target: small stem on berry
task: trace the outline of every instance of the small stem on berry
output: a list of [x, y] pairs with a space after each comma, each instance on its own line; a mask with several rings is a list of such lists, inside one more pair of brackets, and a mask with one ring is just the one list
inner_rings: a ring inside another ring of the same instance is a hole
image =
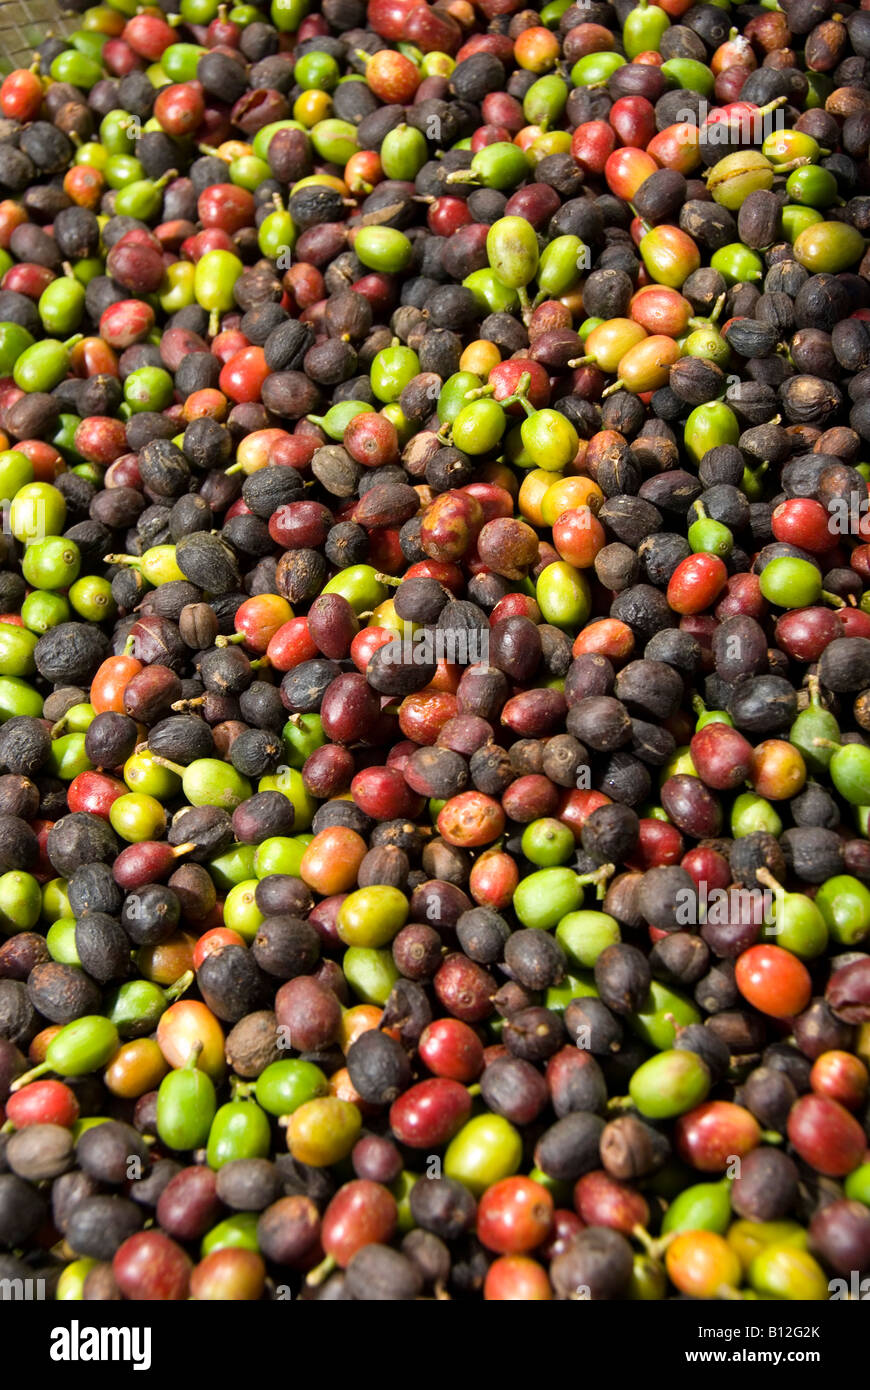
[[306, 1282], [309, 1286], [316, 1287], [326, 1280], [336, 1267], [337, 1263], [335, 1257], [331, 1255], [327, 1255], [323, 1261], [307, 1274]]

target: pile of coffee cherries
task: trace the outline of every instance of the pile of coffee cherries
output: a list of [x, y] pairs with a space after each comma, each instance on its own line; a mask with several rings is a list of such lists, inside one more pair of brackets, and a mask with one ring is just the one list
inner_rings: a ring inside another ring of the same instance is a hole
[[44, 1279], [57, 1300], [629, 1300], [841, 1297], [870, 1267], [870, 462], [870, 7], [811, 0], [743, 4], [634, 0], [437, 0], [272, 0], [271, 9], [209, 0], [74, 2], [67, 38], [48, 37], [0, 87], [0, 1277]]

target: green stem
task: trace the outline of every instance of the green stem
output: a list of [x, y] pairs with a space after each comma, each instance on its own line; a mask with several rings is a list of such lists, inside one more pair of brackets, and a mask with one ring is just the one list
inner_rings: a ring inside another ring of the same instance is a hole
[[531, 384], [531, 374], [523, 373], [518, 381], [515, 391], [509, 396], [502, 400], [501, 405], [505, 408], [513, 404], [520, 404], [529, 417], [537, 413], [535, 408], [529, 400], [527, 394]]
[[163, 766], [175, 772], [178, 776], [182, 777], [187, 770], [184, 766], [158, 755], [152, 754], [152, 760], [155, 764]]
[[643, 1226], [638, 1223], [633, 1226], [631, 1233], [632, 1237], [638, 1241], [643, 1247], [647, 1254], [654, 1258], [656, 1257], [658, 1243]]
[[643, 234], [646, 235], [652, 228], [653, 224], [643, 217], [632, 203], [629, 203], [629, 207], [635, 218], [641, 222], [643, 230]]
[[755, 875], [758, 881], [777, 894], [782, 894], [784, 890], [781, 884], [765, 866], [762, 866], [756, 870]]
[[46, 1061], [24, 1073], [15, 1080], [10, 1087], [10, 1092], [15, 1092], [35, 1079], [40, 1076], [51, 1070], [50, 1064]]
[[334, 1256], [327, 1255], [322, 1262], [309, 1272], [306, 1279], [306, 1283], [312, 1287], [316, 1287], [323, 1283], [334, 1270], [338, 1264]]
[[582, 885], [591, 884], [596, 886], [596, 895], [599, 900], [604, 898], [607, 890], [607, 881], [616, 871], [616, 866], [611, 863], [606, 863], [590, 873], [576, 876], [578, 883]]
[[[774, 169], [774, 174], [788, 173], [798, 168], [810, 165], [813, 161], [808, 157], [799, 157], [782, 164], [776, 165]], [[753, 113], [757, 116], [758, 113]]]
[[[191, 970], [187, 970], [165, 991], [168, 998], [173, 1001], [181, 997], [191, 986], [195, 980], [195, 973]], [[202, 1049], [202, 1045], [200, 1042], [197, 1046], [197, 1055]]]
[[607, 397], [625, 388], [625, 382], [621, 379], [619, 379], [613, 383], [602, 392], [602, 398]]
[[629, 1094], [624, 1096], [612, 1097], [608, 1099], [606, 1106], [607, 1112], [620, 1112], [627, 1111], [633, 1108], [633, 1102]]

